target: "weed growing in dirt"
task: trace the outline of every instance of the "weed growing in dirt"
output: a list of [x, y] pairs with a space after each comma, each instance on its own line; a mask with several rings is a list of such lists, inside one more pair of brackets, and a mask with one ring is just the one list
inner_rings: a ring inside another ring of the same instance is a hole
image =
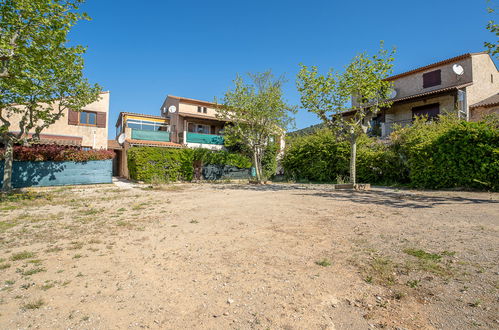
[[22, 310], [32, 310], [41, 308], [46, 303], [41, 299], [37, 299], [37, 300], [24, 304], [21, 307]]
[[36, 273], [45, 272], [46, 270], [45, 268], [39, 267], [40, 268], [35, 268], [28, 270], [22, 272], [21, 274], [24, 276], [28, 276], [36, 274]]
[[376, 281], [377, 282], [384, 285], [391, 285], [395, 284], [396, 280], [394, 274], [395, 268], [395, 264], [390, 260], [386, 258], [382, 257], [375, 257], [370, 261], [369, 265], [369, 269], [368, 271], [372, 279], [372, 282]]
[[0, 233], [4, 232], [9, 229], [17, 225], [16, 224], [15, 222], [0, 221]]
[[419, 285], [420, 281], [418, 280], [410, 280], [406, 282], [406, 285], [412, 288], [417, 288]]
[[327, 259], [323, 259], [319, 261], [314, 262], [316, 263], [315, 264], [320, 266], [325, 267], [331, 266], [331, 262]]
[[11, 264], [9, 263], [3, 263], [1, 264], [0, 265], [0, 270], [3, 270], [11, 267]]
[[12, 255], [10, 259], [13, 261], [23, 260], [26, 259], [32, 258], [36, 255], [34, 254], [36, 253], [25, 251], [17, 253], [16, 253]]
[[51, 282], [49, 283], [43, 284], [40, 288], [44, 291], [46, 291], [54, 287], [55, 285], [55, 284]]
[[441, 259], [441, 255], [437, 254], [429, 253], [419, 249], [419, 250], [409, 248], [402, 251], [405, 253], [418, 258], [419, 259], [427, 260], [438, 261]]

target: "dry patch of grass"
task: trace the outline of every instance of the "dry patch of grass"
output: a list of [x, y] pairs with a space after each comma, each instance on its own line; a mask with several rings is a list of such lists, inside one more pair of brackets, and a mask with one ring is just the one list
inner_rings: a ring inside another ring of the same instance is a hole
[[33, 310], [41, 308], [45, 304], [44, 300], [40, 298], [40, 299], [35, 300], [24, 304], [21, 307], [22, 310]]

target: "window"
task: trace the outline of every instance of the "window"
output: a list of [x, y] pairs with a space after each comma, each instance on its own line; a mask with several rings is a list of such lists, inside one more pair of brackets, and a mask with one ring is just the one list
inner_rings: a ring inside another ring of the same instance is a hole
[[90, 125], [95, 126], [97, 125], [96, 120], [96, 113], [92, 112], [85, 111], [81, 111], [80, 114], [79, 119], [79, 123], [83, 125]]
[[202, 112], [202, 107], [198, 106], [197, 108], [197, 112], [200, 113]]
[[423, 74], [423, 88], [427, 88], [435, 86], [441, 85], [441, 70], [437, 70]]
[[197, 112], [199, 113], [203, 113], [206, 114], [207, 112], [207, 108], [205, 107], [198, 106], [197, 108]]
[[130, 119], [126, 121], [126, 127], [127, 127], [138, 130], [151, 131], [168, 131], [169, 133], [169, 125], [159, 122], [143, 120], [131, 119]]
[[205, 107], [203, 107], [203, 113], [206, 114], [207, 112], [207, 108]]
[[491, 79], [491, 83], [494, 83], [494, 77], [492, 73], [490, 77]]
[[439, 103], [433, 103], [435, 104], [430, 104], [416, 107], [412, 108], [412, 110], [413, 118], [421, 116], [427, 116], [429, 120], [432, 119], [436, 119], [438, 116], [440, 111], [439, 110]]

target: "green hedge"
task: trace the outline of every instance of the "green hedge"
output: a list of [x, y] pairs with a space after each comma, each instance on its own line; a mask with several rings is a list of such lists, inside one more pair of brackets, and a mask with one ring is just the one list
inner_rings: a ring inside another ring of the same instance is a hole
[[241, 168], [251, 168], [251, 163], [248, 158], [239, 154], [235, 154], [224, 151], [213, 151], [205, 149], [177, 149], [154, 147], [133, 147], [128, 150], [128, 166], [130, 177], [133, 179], [148, 182], [161, 182], [192, 181], [194, 174], [194, 166], [195, 162], [199, 166], [211, 164], [235, 166]]
[[[429, 123], [422, 119], [416, 120], [411, 127], [402, 128], [393, 133], [390, 140], [382, 141], [364, 136], [360, 140], [358, 146], [357, 169], [358, 181], [376, 184], [390, 184], [395, 183], [406, 184], [418, 188], [438, 189], [445, 188], [469, 188], [495, 190], [499, 190], [499, 126], [497, 120], [490, 120], [479, 122], [465, 122], [449, 116], [442, 116], [439, 121]], [[285, 175], [289, 178], [297, 180], [306, 180], [318, 182], [336, 182], [338, 177], [348, 177], [350, 148], [347, 142], [338, 142], [333, 133], [327, 130], [320, 130], [314, 134], [290, 139], [283, 161]]]
[[467, 188], [499, 190], [499, 127], [495, 121], [470, 122], [453, 120], [444, 116], [439, 123], [428, 124], [422, 121], [416, 122], [413, 127], [399, 130], [393, 137], [394, 143], [393, 147], [406, 161], [411, 185], [415, 187], [435, 189], [444, 188]]

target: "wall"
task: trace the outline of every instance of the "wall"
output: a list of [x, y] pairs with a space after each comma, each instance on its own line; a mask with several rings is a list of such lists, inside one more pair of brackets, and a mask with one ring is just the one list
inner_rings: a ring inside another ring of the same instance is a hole
[[[454, 62], [436, 67], [399, 78], [393, 81], [397, 94], [396, 98], [409, 96], [453, 86], [468, 83], [472, 81], [472, 66], [471, 57]], [[441, 84], [437, 86], [433, 86], [428, 88], [423, 88], [423, 74], [441, 69]], [[461, 65], [464, 69], [464, 73], [461, 77], [454, 73], [452, 67], [456, 64]]]
[[[112, 183], [112, 159], [106, 160], [79, 162], [56, 162], [52, 161], [38, 162], [29, 162], [15, 161], [13, 164], [13, 172], [12, 183], [13, 187], [18, 188], [36, 186], [50, 186], [73, 185], [89, 184]], [[3, 160], [0, 163], [0, 173], [3, 173]], [[3, 176], [0, 176], [0, 186], [3, 181]]]
[[238, 180], [247, 179], [251, 178], [252, 172], [252, 168], [246, 169], [242, 169], [234, 166], [222, 165], [207, 165], [202, 167], [202, 176], [204, 180], [223, 180], [228, 179], [226, 180], [234, 179]]
[[485, 116], [494, 114], [499, 116], [499, 106], [494, 106], [496, 107], [482, 107], [471, 109], [470, 116], [470, 120], [473, 121], [478, 121], [482, 120]]
[[[46, 134], [61, 135], [82, 137], [82, 147], [91, 147], [96, 149], [107, 148], [109, 115], [110, 92], [104, 92], [100, 94], [101, 99], [86, 106], [84, 110], [103, 112], [106, 112], [106, 128], [99, 128], [92, 126], [86, 126], [68, 125], [68, 110], [65, 110], [63, 115], [60, 119], [50, 126], [42, 131], [42, 134]], [[20, 131], [18, 124], [19, 120], [14, 120], [14, 125], [11, 126], [11, 131]], [[21, 117], [18, 113], [11, 118]], [[95, 133], [95, 142], [94, 139], [94, 131]]]
[[[467, 95], [468, 107], [496, 94], [499, 92], [499, 73], [494, 63], [488, 54], [479, 54], [477, 55], [473, 55], [472, 59], [473, 67], [473, 85], [467, 87]], [[493, 83], [491, 80], [491, 74], [493, 77]]]
[[[444, 95], [436, 97], [430, 98], [425, 100], [398, 104], [394, 104], [386, 113], [388, 115], [394, 115], [392, 116], [386, 116], [388, 117], [386, 121], [391, 121], [412, 120], [412, 108], [415, 107], [435, 103], [440, 103], [440, 113], [451, 112], [455, 112], [455, 101], [453, 95]], [[388, 120], [389, 117], [392, 120]]]

